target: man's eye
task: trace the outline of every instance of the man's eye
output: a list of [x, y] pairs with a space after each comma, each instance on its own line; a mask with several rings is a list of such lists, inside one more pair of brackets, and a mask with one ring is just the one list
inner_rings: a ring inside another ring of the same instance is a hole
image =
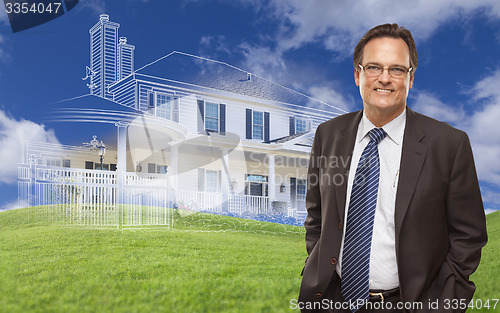
[[394, 68], [389, 69], [395, 73], [402, 74], [404, 74], [406, 71], [406, 69], [398, 67], [392, 67]]
[[378, 71], [382, 68], [381, 67], [373, 65], [370, 65], [366, 66], [366, 69], [372, 71]]

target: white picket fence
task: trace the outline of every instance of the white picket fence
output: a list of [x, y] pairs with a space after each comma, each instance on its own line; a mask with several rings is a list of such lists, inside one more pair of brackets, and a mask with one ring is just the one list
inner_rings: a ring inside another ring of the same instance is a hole
[[94, 170], [75, 169], [33, 165], [20, 165], [18, 171], [19, 183], [19, 199], [23, 201], [30, 207], [35, 207], [45, 211], [47, 216], [52, 220], [64, 223], [94, 226], [115, 226], [119, 227], [138, 226], [172, 226], [172, 209], [174, 196], [166, 175], [156, 175], [140, 176], [135, 173], [124, 173], [121, 178], [117, 172]]
[[270, 214], [268, 197], [243, 195], [225, 195], [221, 193], [190, 191], [175, 191], [169, 183], [168, 175], [162, 174], [155, 174], [139, 175], [135, 173], [123, 173], [120, 178], [119, 173], [111, 171], [90, 170], [21, 164], [18, 169], [19, 199], [23, 201], [30, 207], [35, 207], [40, 213], [43, 209], [45, 218], [58, 222], [77, 225], [126, 227], [133, 226], [160, 226], [173, 227], [173, 208], [216, 213], [230, 213], [238, 215], [253, 214]]

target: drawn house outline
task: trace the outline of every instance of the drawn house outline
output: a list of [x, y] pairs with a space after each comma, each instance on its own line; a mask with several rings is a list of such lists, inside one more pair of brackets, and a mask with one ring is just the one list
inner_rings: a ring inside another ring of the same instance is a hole
[[[110, 21], [108, 15], [102, 14], [99, 21], [90, 29], [90, 65], [87, 76], [90, 94], [64, 102], [62, 111], [87, 115], [87, 119], [102, 118], [105, 111], [107, 118], [118, 123], [117, 149], [107, 152], [108, 159], [116, 158], [116, 166], [110, 162], [105, 169], [147, 177], [167, 176], [177, 199], [164, 205], [169, 205], [180, 200], [196, 202], [196, 209], [217, 212], [246, 212], [272, 214], [282, 206], [282, 213], [302, 220], [306, 217], [305, 204], [306, 179], [309, 156], [315, 129], [320, 123], [345, 112], [339, 109], [334, 112], [321, 109], [325, 104], [315, 99], [223, 62], [181, 52], [174, 51], [138, 69], [134, 69], [134, 46], [118, 35], [120, 24]], [[66, 156], [66, 161], [61, 160], [59, 167], [78, 168], [96, 169], [97, 160], [84, 163], [71, 160], [74, 156]], [[43, 155], [43, 148], [32, 144], [25, 152], [25, 164], [30, 155]], [[55, 167], [59, 165], [42, 160], [39, 164]], [[114, 110], [100, 110], [104, 105]], [[86, 107], [87, 103], [94, 105], [93, 109]], [[95, 168], [88, 167], [91, 162]]]

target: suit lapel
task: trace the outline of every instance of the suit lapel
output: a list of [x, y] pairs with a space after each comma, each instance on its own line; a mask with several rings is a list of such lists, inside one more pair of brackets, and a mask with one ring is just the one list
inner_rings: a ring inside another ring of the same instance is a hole
[[339, 159], [341, 165], [336, 174], [340, 174], [343, 179], [341, 184], [335, 186], [338, 212], [341, 223], [344, 223], [345, 205], [346, 201], [347, 185], [351, 161], [359, 123], [362, 117], [363, 112], [362, 110], [357, 112], [346, 126], [341, 132], [341, 136], [338, 140], [334, 150]]
[[395, 226], [396, 244], [398, 244], [399, 236], [403, 221], [414, 193], [427, 152], [427, 147], [420, 141], [424, 138], [425, 133], [420, 127], [417, 114], [407, 107], [407, 117], [404, 135], [401, 159], [399, 181], [396, 195], [395, 212]]

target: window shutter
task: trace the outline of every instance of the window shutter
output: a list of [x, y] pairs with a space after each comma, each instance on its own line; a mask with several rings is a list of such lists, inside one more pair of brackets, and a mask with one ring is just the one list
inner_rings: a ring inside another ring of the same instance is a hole
[[198, 106], [198, 132], [203, 132], [205, 128], [204, 125], [204, 101], [202, 100], [197, 100]]
[[264, 112], [264, 140], [265, 142], [269, 142], [270, 140], [270, 113], [268, 112]]
[[226, 105], [221, 103], [219, 109], [220, 112], [219, 117], [219, 130], [221, 135], [225, 135], [226, 129]]
[[149, 92], [148, 95], [148, 109], [153, 109], [155, 107], [154, 102], [155, 93], [153, 92]]
[[290, 179], [290, 194], [291, 204], [292, 208], [296, 208], [296, 178], [292, 177]]
[[312, 127], [312, 120], [309, 118], [307, 121], [307, 131], [311, 131]]
[[252, 139], [252, 110], [250, 109], [246, 109], [246, 139]]
[[198, 191], [204, 192], [205, 190], [205, 169], [201, 168], [199, 168], [198, 171]]
[[290, 116], [289, 121], [290, 119], [289, 126], [289, 134], [290, 136], [295, 134], [295, 118], [292, 116]]
[[173, 121], [178, 123], [179, 121], [179, 104], [180, 100], [178, 96], [174, 96], [173, 107], [173, 117], [172, 119]]

